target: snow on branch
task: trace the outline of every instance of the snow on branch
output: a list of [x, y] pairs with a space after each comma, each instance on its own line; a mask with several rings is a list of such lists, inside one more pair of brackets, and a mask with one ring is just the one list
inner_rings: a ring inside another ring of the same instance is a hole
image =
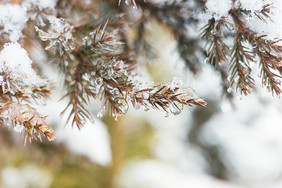
[[[27, 0], [23, 1], [14, 1], [18, 4], [0, 4], [0, 30], [1, 38], [0, 67], [1, 105], [2, 123], [6, 119], [15, 125], [20, 124], [25, 128], [29, 138], [35, 138], [39, 131], [49, 139], [53, 139], [52, 130], [44, 122], [44, 116], [39, 115], [33, 105], [48, 97], [50, 90], [50, 83], [39, 76], [32, 67], [32, 62], [27, 52], [32, 51], [34, 47], [44, 46], [49, 61], [57, 62], [57, 72], [63, 74], [65, 92], [62, 97], [69, 101], [62, 113], [68, 113], [68, 121], [80, 128], [93, 117], [92, 111], [89, 107], [93, 99], [101, 102], [100, 110], [97, 115], [101, 117], [107, 111], [115, 118], [126, 114], [130, 107], [147, 110], [151, 108], [160, 109], [166, 114], [179, 114], [184, 107], [194, 105], [205, 106], [206, 102], [195, 94], [194, 90], [182, 84], [180, 80], [176, 78], [167, 83], [157, 84], [151, 82], [140, 76], [137, 67], [144, 65], [144, 58], [139, 58], [144, 54], [142, 50], [146, 51], [146, 55], [157, 56], [157, 54], [147, 41], [147, 23], [153, 20], [169, 30], [177, 43], [175, 47], [181, 60], [185, 63], [193, 75], [200, 74], [204, 62], [211, 64], [221, 75], [224, 90], [234, 87], [241, 94], [249, 94], [256, 84], [252, 68], [256, 64], [260, 69], [259, 76], [264, 86], [275, 95], [279, 96], [281, 92], [282, 61], [281, 28], [281, 2], [269, 0], [256, 0], [252, 1], [240, 0], [193, 0], [189, 1], [181, 0], [169, 1], [117, 0], [77, 1], [59, 0]], [[200, 37], [198, 32], [200, 27], [204, 26]], [[130, 3], [135, 9], [127, 7]]]
[[32, 68], [32, 61], [29, 57], [25, 49], [23, 49], [19, 43], [6, 43], [0, 54], [0, 103], [0, 121], [2, 126], [10, 127], [14, 127], [14, 130], [23, 134], [26, 140], [41, 138], [40, 134], [44, 135], [50, 140], [54, 140], [54, 133], [51, 127], [45, 123], [45, 118], [39, 115], [37, 111], [31, 105], [45, 99], [50, 94], [50, 90], [48, 88], [48, 82], [38, 76]]
[[[224, 61], [230, 61], [230, 87], [236, 85], [236, 89], [241, 93], [247, 95], [254, 86], [254, 78], [250, 77], [251, 72], [250, 63], [255, 63], [258, 57], [260, 70], [259, 76], [261, 76], [262, 84], [267, 87], [268, 91], [278, 96], [281, 94], [281, 75], [282, 77], [281, 61], [282, 45], [281, 47], [280, 39], [274, 38], [270, 35], [268, 36], [262, 31], [258, 32], [262, 26], [267, 28], [268, 22], [278, 22], [275, 10], [280, 8], [279, 3], [275, 2], [259, 0], [255, 1], [225, 1], [219, 6], [216, 5], [220, 3], [215, 0], [209, 0], [206, 4], [207, 9], [213, 17], [206, 26], [203, 32], [203, 38], [210, 44], [207, 50], [208, 58], [208, 63], [216, 65]], [[225, 44], [226, 38], [223, 33], [230, 33], [230, 30], [234, 35], [234, 40], [232, 49], [229, 53], [228, 51], [230, 47]], [[255, 19], [259, 24], [256, 28], [247, 21], [253, 22]], [[219, 7], [224, 5], [224, 10]], [[270, 12], [273, 8], [274, 12]], [[225, 58], [230, 56], [230, 59]], [[225, 6], [224, 3], [228, 3]]]
[[[136, 76], [134, 65], [128, 63], [117, 56], [123, 52], [123, 43], [118, 40], [120, 38], [118, 30], [107, 27], [110, 24], [108, 19], [105, 24], [99, 25], [92, 31], [85, 35], [79, 31], [75, 31], [75, 35], [81, 37], [76, 40], [77, 47], [73, 50], [65, 50], [60, 54], [61, 62], [60, 66], [66, 75], [65, 83], [67, 92], [64, 98], [69, 98], [69, 102], [62, 114], [68, 112], [67, 109], [71, 109], [68, 120], [71, 121], [72, 125], [76, 124], [80, 129], [87, 120], [92, 118], [86, 106], [89, 104], [91, 98], [100, 100], [102, 104], [98, 116], [100, 118], [107, 109], [116, 120], [118, 116], [127, 114], [130, 102], [137, 109], [142, 105], [146, 111], [151, 107], [164, 110], [166, 113], [177, 114], [181, 112], [184, 105], [192, 106], [192, 104], [201, 106], [205, 106], [206, 102], [195, 94], [192, 89], [184, 88], [178, 84], [173, 84], [174, 82], [168, 84], [156, 85], [147, 85], [136, 82]], [[70, 30], [65, 30], [65, 25], [61, 26], [60, 32], [55, 32], [54, 37], [52, 37], [54, 31], [52, 23], [50, 32], [47, 33], [38, 29], [41, 40], [57, 40], [58, 44], [68, 42], [64, 37]], [[60, 51], [62, 45], [51, 45]], [[139, 88], [140, 84], [143, 87]], [[51, 49], [47, 47], [46, 50]]]

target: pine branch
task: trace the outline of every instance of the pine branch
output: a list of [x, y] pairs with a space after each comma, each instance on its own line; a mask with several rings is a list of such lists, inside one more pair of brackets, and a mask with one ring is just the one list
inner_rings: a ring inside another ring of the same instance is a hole
[[265, 22], [267, 21], [265, 20], [270, 18], [269, 12], [270, 14], [270, 9], [272, 5], [273, 4], [268, 4], [264, 5], [262, 9], [260, 11], [256, 12], [255, 13], [255, 14], [258, 18], [264, 22]]
[[56, 11], [50, 7], [46, 6], [46, 7], [40, 5], [40, 1], [24, 1], [22, 4], [25, 8], [30, 17], [30, 19], [36, 22], [36, 24], [42, 27], [46, 25], [45, 23], [48, 19], [49, 16], [54, 15]]
[[[77, 59], [74, 61], [69, 58], [68, 59], [69, 62], [73, 62], [75, 69], [74, 74], [70, 74], [72, 72], [73, 66], [68, 67], [64, 68], [69, 71], [64, 72], [68, 75], [69, 73], [72, 80], [65, 83], [68, 89], [68, 93], [63, 97], [69, 97], [70, 101], [68, 105], [62, 113], [65, 113], [68, 108], [72, 106], [72, 109], [69, 115], [68, 121], [73, 116], [72, 125], [76, 124], [78, 128], [82, 127], [86, 119], [91, 119], [91, 116], [89, 112], [84, 106], [88, 104], [90, 98], [96, 98], [97, 93], [96, 92], [97, 83], [91, 82], [92, 77], [90, 72], [95, 70], [97, 75], [100, 70], [95, 63], [93, 64], [92, 58], [97, 58], [101, 56], [109, 56], [116, 53], [116, 48], [122, 44], [116, 40], [117, 30], [110, 32], [106, 32], [107, 21], [104, 26], [100, 25], [95, 31], [89, 33], [89, 36], [83, 37], [83, 42], [80, 48], [72, 52], [72, 55]], [[88, 79], [84, 79], [85, 76]], [[86, 95], [87, 99], [84, 97]]]
[[[40, 134], [44, 135], [49, 140], [54, 140], [54, 133], [51, 127], [45, 123], [45, 118], [40, 115], [32, 105], [40, 103], [49, 96], [50, 92], [49, 82], [40, 78], [31, 67], [31, 61], [26, 51], [17, 43], [6, 43], [0, 54], [0, 119], [1, 126], [13, 127], [17, 131], [23, 134], [26, 142], [27, 138], [30, 140], [39, 138], [41, 140]], [[12, 55], [17, 54], [16, 58]]]
[[139, 108], [138, 106], [140, 105], [145, 107], [145, 110], [149, 108], [148, 104], [149, 104], [154, 108], [158, 108], [156, 109], [162, 108], [167, 114], [167, 115], [171, 113], [175, 115], [179, 114], [182, 110], [184, 105], [192, 106], [192, 104], [202, 106], [206, 106], [206, 102], [200, 98], [196, 96], [192, 90], [193, 89], [187, 88], [182, 88], [179, 86], [172, 86], [163, 84], [161, 85], [146, 89], [137, 91], [133, 93], [132, 102], [135, 107], [135, 108]]
[[224, 36], [223, 34], [222, 27], [226, 24], [224, 19], [217, 20], [216, 22], [214, 18], [213, 18], [211, 19], [210, 19], [208, 24], [204, 27], [201, 38], [206, 40], [209, 45], [207, 49], [207, 63], [211, 64], [216, 67], [221, 63], [227, 61], [226, 57], [229, 56], [230, 52], [229, 47], [225, 44], [223, 40]]
[[103, 101], [100, 114], [106, 109], [106, 106], [108, 106], [112, 114], [115, 118], [126, 113], [128, 109], [128, 102], [130, 101], [136, 109], [139, 109], [142, 105], [146, 111], [149, 107], [161, 109], [168, 113], [176, 114], [180, 113], [183, 108], [183, 105], [187, 105], [191, 106], [193, 104], [201, 106], [205, 106], [206, 102], [200, 98], [196, 96], [192, 90], [188, 88], [181, 88], [181, 84], [175, 83], [174, 82], [166, 84], [156, 86], [138, 81], [131, 80], [131, 76], [124, 70], [120, 69], [118, 65], [119, 65], [123, 62], [115, 60], [117, 59], [108, 60], [107, 67], [104, 71], [108, 73], [107, 69], [113, 69], [113, 73], [111, 77], [110, 73], [106, 78], [102, 76], [103, 80], [103, 84], [102, 84], [99, 92], [102, 97], [102, 101]]
[[[90, 117], [90, 113], [88, 111], [84, 106], [88, 103], [87, 101], [89, 101], [89, 97], [93, 97], [93, 98], [97, 95], [90, 89], [91, 85], [86, 85], [87, 83], [92, 84], [81, 77], [86, 71], [83, 66], [83, 60], [80, 56], [79, 54], [76, 54], [79, 58], [77, 63], [74, 69], [76, 70], [73, 72], [75, 73], [71, 74], [73, 67], [66, 67], [66, 72], [67, 76], [70, 76], [71, 80], [66, 80], [66, 86], [68, 90], [67, 94], [60, 100], [67, 97], [70, 99], [68, 104], [61, 114], [62, 116], [66, 111], [67, 109], [71, 107], [71, 111], [68, 118], [67, 124], [72, 117], [72, 127], [75, 123], [79, 129], [81, 128], [86, 120], [86, 118], [91, 119]], [[87, 96], [87, 100], [85, 98], [85, 93]]]
[[275, 93], [278, 97], [281, 92], [280, 80], [282, 72], [282, 65], [281, 63], [282, 57], [280, 54], [282, 51], [282, 47], [276, 44], [280, 41], [278, 40], [266, 40], [264, 35], [260, 36], [246, 27], [244, 23], [242, 22], [237, 12], [231, 11], [231, 15], [235, 22], [238, 29], [238, 35], [242, 36], [246, 40], [252, 45], [253, 49], [253, 53], [257, 55], [260, 59], [260, 63], [261, 71], [260, 76], [262, 79], [262, 83], [267, 87], [270, 92]]
[[25, 139], [25, 145], [28, 138], [29, 142], [33, 139], [37, 140], [37, 137], [41, 142], [41, 136], [40, 134], [44, 135], [49, 141], [53, 140], [55, 138], [54, 133], [51, 127], [45, 123], [45, 117], [40, 116], [38, 112], [33, 108], [27, 104], [22, 104], [15, 102], [11, 103], [7, 103], [3, 106], [0, 107], [0, 118], [2, 125], [3, 126], [10, 127], [12, 126], [17, 131], [23, 134]]
[[[78, 29], [74, 30], [64, 28], [74, 28], [64, 21], [54, 19], [51, 24], [49, 31], [45, 32], [38, 29], [41, 40], [48, 40], [51, 42], [49, 46], [63, 52], [59, 54], [61, 61], [59, 65], [64, 72], [65, 76], [65, 83], [68, 93], [62, 98], [68, 98], [69, 102], [62, 114], [68, 111], [66, 109], [71, 109], [68, 120], [72, 119], [72, 125], [76, 124], [78, 128], [82, 127], [86, 119], [91, 119], [91, 115], [86, 107], [89, 103], [91, 98], [99, 99], [102, 103], [98, 116], [101, 117], [105, 110], [109, 110], [110, 114], [115, 118], [122, 115], [126, 114], [129, 107], [129, 103], [132, 103], [135, 107], [139, 105], [147, 109], [150, 107], [163, 109], [166, 113], [179, 114], [185, 104], [191, 106], [193, 105], [205, 106], [206, 102], [200, 98], [190, 89], [180, 87], [180, 85], [175, 86], [170, 83], [156, 86], [135, 82], [136, 73], [134, 73], [135, 64], [130, 61], [122, 61], [118, 56], [124, 56], [122, 44], [119, 40], [120, 36], [117, 29], [112, 29], [108, 27], [110, 21], [106, 21], [105, 25], [100, 25], [90, 33], [85, 35], [83, 27], [90, 28], [87, 24]], [[75, 45], [73, 49], [66, 49], [65, 47], [71, 44], [75, 40]], [[60, 24], [61, 28], [55, 28]], [[47, 51], [52, 48], [46, 48]], [[54, 35], [56, 37], [49, 37]]]
[[231, 53], [232, 57], [230, 67], [230, 72], [231, 76], [230, 83], [230, 87], [231, 87], [236, 84], [236, 91], [240, 90], [241, 95], [243, 93], [246, 95], [250, 93], [250, 89], [253, 88], [254, 84], [254, 79], [250, 77], [251, 68], [249, 66], [249, 62], [254, 62], [253, 58], [254, 58], [251, 51], [250, 51], [245, 47], [244, 47], [242, 43], [246, 40], [243, 37], [238, 34], [237, 34], [234, 40], [234, 46]]
[[[281, 83], [280, 79], [282, 78], [281, 74], [282, 72], [282, 66], [281, 62], [282, 58], [277, 56], [273, 55], [269, 52], [264, 51], [264, 52], [259, 51], [259, 49], [255, 49], [256, 52], [260, 58], [261, 65], [261, 69], [260, 76], [262, 79], [262, 81], [263, 85], [267, 86], [268, 91], [274, 93], [274, 91], [277, 96], [280, 96], [281, 92]], [[282, 50], [279, 50], [281, 54]]]
[[50, 26], [50, 30], [47, 32], [43, 31], [37, 27], [35, 27], [36, 31], [39, 33], [39, 36], [42, 41], [46, 41], [49, 40], [49, 46], [46, 47], [45, 50], [49, 50], [53, 48], [56, 48], [61, 56], [66, 52], [75, 49], [75, 44], [74, 39], [72, 36], [73, 26], [71, 26], [63, 19], [58, 19], [53, 17], [49, 20], [51, 24]]
[[[27, 139], [27, 137], [31, 143], [31, 139], [35, 139], [39, 138], [41, 142], [41, 137], [39, 133], [47, 137], [48, 140], [50, 141], [54, 139], [54, 133], [51, 127], [45, 123], [45, 117], [40, 116], [36, 109], [32, 108], [29, 104], [35, 103], [37, 104], [39, 100], [43, 100], [49, 96], [50, 91], [45, 84], [39, 87], [31, 88], [29, 92], [27, 92], [26, 88], [20, 88], [18, 85], [16, 88], [12, 87], [7, 87], [7, 89], [3, 89], [3, 83], [1, 90], [4, 91], [0, 95], [1, 100], [0, 113], [0, 121], [2, 122], [2, 126], [13, 127], [21, 126], [19, 132], [23, 134], [25, 138], [25, 144]], [[12, 84], [7, 84], [8, 82], [5, 84], [10, 85]], [[18, 84], [15, 82], [14, 85]]]
[[92, 53], [91, 56], [100, 56], [98, 55], [106, 56], [110, 56], [115, 54], [119, 52], [118, 48], [124, 43], [117, 41], [118, 29], [116, 29], [110, 32], [107, 32], [106, 29], [109, 20], [108, 19], [104, 25], [105, 26], [99, 25], [94, 31], [89, 33], [89, 37], [85, 37], [84, 40], [84, 48], [90, 52], [88, 53]]

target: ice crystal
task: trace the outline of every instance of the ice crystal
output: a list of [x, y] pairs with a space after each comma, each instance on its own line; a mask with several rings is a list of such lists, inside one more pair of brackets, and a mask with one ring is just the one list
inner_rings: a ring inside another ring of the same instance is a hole
[[137, 75], [129, 78], [131, 78], [131, 81], [133, 85], [133, 91], [145, 90], [145, 89], [153, 87], [154, 83], [150, 81], [149, 81], [144, 78], [140, 76]]
[[120, 49], [118, 47], [122, 44], [124, 44], [117, 40], [118, 39], [117, 34], [118, 34], [118, 30], [116, 29], [110, 32], [108, 32], [106, 31], [107, 23], [107, 21], [102, 28], [102, 25], [101, 25], [96, 29], [92, 32], [89, 33], [89, 37], [87, 36], [86, 35], [83, 39], [83, 45], [90, 46], [91, 50], [92, 51], [96, 54], [103, 54], [108, 53], [115, 54], [119, 53]]
[[[206, 102], [202, 99], [197, 96], [193, 90], [189, 87], [183, 87], [183, 82], [177, 78], [173, 78], [169, 83], [156, 86], [149, 86], [152, 84], [149, 82], [145, 82], [140, 78], [135, 81], [135, 88], [130, 94], [131, 100], [133, 105], [135, 109], [139, 109], [142, 105], [145, 111], [148, 111], [150, 107], [155, 108], [161, 108], [165, 111], [167, 116], [170, 114], [178, 115], [182, 110], [184, 105], [188, 105], [195, 104], [205, 106]], [[138, 84], [138, 80], [141, 82]], [[139, 90], [137, 89], [139, 86]]]
[[42, 134], [47, 137], [48, 140], [52, 140], [55, 138], [53, 130], [50, 126], [45, 123], [45, 117], [40, 116], [37, 111], [30, 106], [31, 105], [15, 103], [11, 103], [3, 106], [1, 106], [1, 110], [0, 117], [3, 121], [3, 124], [6, 125], [8, 124], [13, 126], [15, 130], [15, 131], [20, 132], [25, 135], [25, 143], [28, 138], [30, 142], [32, 140], [30, 139], [35, 139], [39, 138], [41, 141], [41, 137], [40, 134]]
[[49, 45], [44, 49], [49, 50], [58, 47], [61, 57], [65, 51], [73, 50], [75, 48], [74, 39], [72, 35], [73, 28], [65, 19], [61, 18], [52, 17], [49, 19], [50, 25], [51, 23], [50, 28], [48, 32], [43, 31], [37, 27], [35, 27], [38, 32], [39, 32], [39, 36], [42, 41], [50, 41]]
[[181, 87], [183, 85], [183, 81], [180, 79], [176, 77], [172, 78], [174, 79], [166, 86], [172, 91], [174, 91]]
[[22, 5], [26, 10], [30, 19], [34, 20], [41, 26], [46, 26], [45, 21], [50, 15], [54, 14], [55, 10], [56, 0], [25, 0]]

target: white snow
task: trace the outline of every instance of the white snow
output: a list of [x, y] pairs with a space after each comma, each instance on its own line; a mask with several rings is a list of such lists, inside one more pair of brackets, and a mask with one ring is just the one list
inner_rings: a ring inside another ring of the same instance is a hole
[[[49, 18], [49, 21], [51, 25], [53, 30], [55, 31], [53, 32], [59, 33], [63, 33], [65, 36], [66, 40], [71, 39], [72, 37], [72, 35], [71, 31], [73, 27], [74, 26], [70, 26], [70, 25], [66, 20], [62, 18], [58, 18], [54, 16], [53, 16]], [[67, 30], [66, 30], [66, 28], [70, 28]], [[69, 31], [67, 32], [65, 31]]]
[[66, 127], [60, 126], [56, 131], [56, 135], [57, 141], [65, 143], [68, 149], [75, 153], [88, 157], [92, 161], [101, 165], [105, 166], [110, 164], [111, 160], [111, 153], [109, 136], [106, 127], [100, 120], [96, 119], [94, 123], [87, 121], [84, 126], [80, 131], [75, 126], [74, 128], [70, 125], [64, 126]]
[[[272, 39], [282, 38], [282, 1], [272, 0], [236, 0], [232, 6], [232, 0], [208, 0], [205, 5], [206, 6], [206, 10], [208, 14], [208, 18], [212, 17], [217, 20], [223, 17], [227, 17], [228, 20], [228, 11], [233, 7], [231, 6], [239, 7], [246, 10], [250, 11], [247, 16], [243, 14], [245, 24], [252, 30], [260, 35], [266, 35], [267, 39]], [[268, 18], [263, 15], [259, 13], [265, 5], [269, 5], [270, 11], [269, 15], [270, 17]], [[260, 19], [257, 15], [260, 15], [264, 20], [264, 21]]]
[[208, 12], [216, 19], [220, 19], [220, 18], [228, 15], [228, 11], [232, 8], [232, 1], [230, 0], [208, 0], [205, 5], [206, 7]]
[[56, 5], [56, 0], [26, 0], [23, 2], [23, 6], [27, 9], [31, 9], [33, 5], [34, 6], [37, 6], [39, 10], [48, 9], [54, 9]]
[[236, 102], [237, 110], [232, 110], [228, 112], [218, 114], [214, 116], [204, 125], [204, 129], [201, 136], [206, 144], [220, 148], [222, 159], [228, 170], [229, 178], [233, 181], [244, 184], [248, 184], [254, 187], [268, 187], [269, 184], [276, 181], [282, 172], [281, 158], [282, 156], [282, 128], [281, 124], [282, 118], [278, 108], [277, 107], [280, 104], [274, 101], [268, 105], [262, 104], [257, 97], [251, 95]]
[[14, 187], [21, 188], [35, 187], [40, 188], [49, 188], [52, 182], [52, 174], [44, 169], [40, 168], [36, 165], [31, 163], [32, 164], [28, 164], [18, 167], [10, 166], [2, 167], [1, 170], [1, 183], [0, 185], [6, 188], [16, 188]]
[[237, 1], [239, 2], [242, 9], [244, 9], [254, 11], [258, 11], [262, 9], [264, 5], [268, 4], [269, 2], [270, 1], [262, 0], [241, 0]]
[[3, 28], [2, 32], [0, 29], [0, 35], [1, 33], [1, 32], [6, 33], [9, 35], [9, 39], [14, 42], [18, 40], [19, 40], [22, 34], [22, 30], [23, 30], [28, 19], [25, 10], [22, 6], [14, 4], [0, 4], [0, 27], [4, 27]]
[[193, 188], [240, 188], [234, 184], [218, 180], [205, 175], [197, 175], [184, 172], [167, 163], [154, 160], [144, 160], [142, 161], [136, 161], [132, 163], [127, 164], [121, 173], [120, 177], [118, 179], [118, 186], [125, 188], [140, 187], [153, 188], [186, 188], [190, 187]]
[[173, 78], [167, 85], [168, 88], [173, 91], [177, 88], [179, 88], [183, 85], [183, 81], [180, 79], [176, 77], [173, 77]]
[[23, 85], [27, 86], [28, 85], [35, 85], [43, 82], [43, 81], [35, 72], [32, 68], [32, 60], [30, 59], [28, 54], [26, 50], [18, 43], [10, 42], [12, 43], [7, 43], [5, 44], [3, 49], [0, 53], [0, 71], [11, 76], [12, 76], [13, 79], [20, 81]]
[[247, 18], [246, 23], [249, 28], [261, 35], [268, 35], [266, 36], [268, 39], [272, 39], [272, 40], [277, 38], [281, 39], [282, 37], [282, 18], [281, 20], [282, 14], [282, 1], [278, 1], [272, 0], [269, 2], [271, 3], [269, 17], [270, 15], [270, 18], [266, 18], [264, 17], [266, 21], [265, 22], [261, 20], [256, 16], [252, 16]]
[[48, 114], [47, 122], [50, 124], [54, 124], [54, 121], [58, 126], [54, 128], [56, 137], [55, 142], [64, 143], [68, 149], [74, 153], [87, 157], [93, 162], [102, 165], [106, 166], [110, 164], [112, 157], [111, 149], [110, 144], [110, 137], [105, 124], [101, 120], [97, 118], [92, 122], [88, 120], [83, 127], [79, 131], [76, 127], [72, 127], [70, 123], [64, 126], [67, 118], [67, 115], [70, 110], [63, 116], [61, 118], [60, 114], [67, 104], [68, 104], [68, 100], [63, 100], [58, 102], [61, 96], [57, 96], [53, 95], [50, 98], [46, 106], [38, 106], [37, 108], [40, 113]]
[[1, 61], [0, 68], [3, 72], [4, 71], [6, 67], [15, 72], [26, 74], [30, 74], [33, 71], [31, 67], [32, 61], [29, 57], [27, 51], [21, 47], [22, 46], [18, 43], [6, 43], [4, 46], [3, 50], [0, 53], [0, 63]]

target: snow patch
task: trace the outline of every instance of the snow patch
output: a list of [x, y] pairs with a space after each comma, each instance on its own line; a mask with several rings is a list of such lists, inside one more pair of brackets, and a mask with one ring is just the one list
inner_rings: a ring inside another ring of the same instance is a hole
[[[22, 85], [27, 86], [36, 85], [43, 82], [43, 81], [35, 72], [32, 68], [32, 61], [29, 57], [29, 56], [26, 50], [22, 48], [20, 44], [18, 43], [10, 42], [12, 43], [7, 43], [5, 44], [3, 49], [0, 53], [0, 72], [10, 76], [15, 80], [20, 81]], [[2, 81], [0, 82], [3, 82], [3, 78]]]
[[28, 19], [27, 16], [25, 9], [21, 6], [12, 4], [0, 4], [0, 27], [4, 27], [3, 28], [2, 32], [0, 29], [0, 35], [1, 33], [1, 32], [6, 33], [9, 35], [9, 39], [14, 42], [16, 42], [22, 35], [22, 30], [23, 30]]
[[205, 6], [206, 6], [208, 12], [211, 13], [216, 20], [228, 15], [228, 11], [232, 8], [232, 1], [230, 0], [211, 0], [207, 1]]

